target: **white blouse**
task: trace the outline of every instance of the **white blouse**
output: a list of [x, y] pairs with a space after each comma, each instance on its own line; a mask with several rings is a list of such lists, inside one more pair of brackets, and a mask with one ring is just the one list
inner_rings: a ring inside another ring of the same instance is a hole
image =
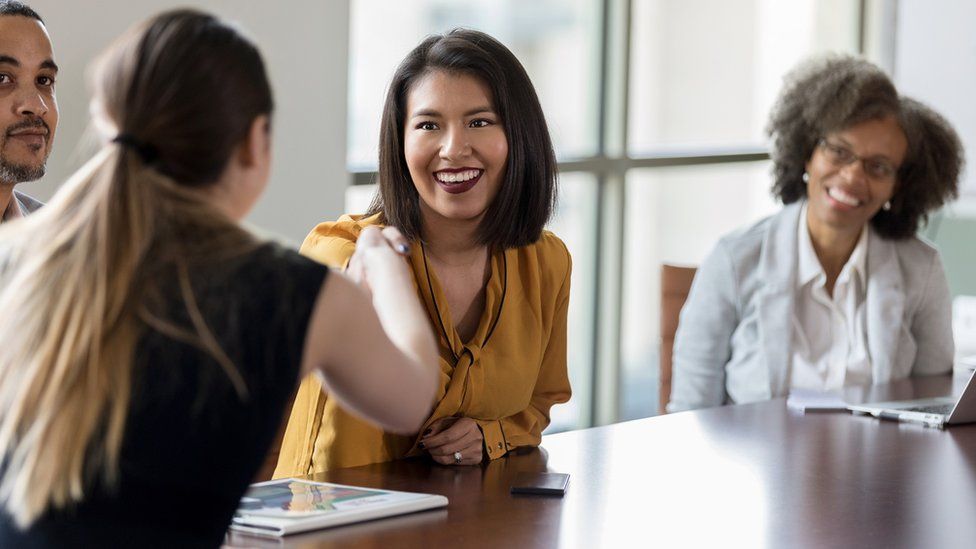
[[865, 298], [867, 285], [866, 258], [871, 229], [869, 224], [862, 231], [856, 246], [835, 282], [832, 297], [826, 290], [826, 276], [813, 247], [807, 224], [807, 208], [805, 204], [798, 222], [798, 257], [795, 306], [792, 321], [792, 360], [790, 374], [790, 387], [819, 390], [836, 390], [845, 386], [870, 384], [872, 380], [871, 363], [867, 343]]

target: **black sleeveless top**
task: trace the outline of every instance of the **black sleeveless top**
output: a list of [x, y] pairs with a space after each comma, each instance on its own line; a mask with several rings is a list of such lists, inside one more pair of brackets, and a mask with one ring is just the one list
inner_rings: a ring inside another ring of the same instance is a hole
[[[203, 269], [190, 269], [191, 279], [198, 305], [208, 326], [245, 381], [247, 395], [240, 397], [219, 363], [198, 347], [150, 330], [138, 343], [132, 397], [121, 455], [119, 482], [114, 489], [104, 488], [103, 482], [94, 481], [81, 505], [44, 515], [25, 532], [18, 531], [7, 513], [0, 513], [0, 547], [218, 547], [239, 500], [261, 465], [284, 416], [284, 406], [297, 385], [307, 325], [328, 269], [278, 245], [267, 244], [244, 256]], [[189, 316], [179, 299], [167, 299], [165, 307], [180, 326], [190, 326]]]

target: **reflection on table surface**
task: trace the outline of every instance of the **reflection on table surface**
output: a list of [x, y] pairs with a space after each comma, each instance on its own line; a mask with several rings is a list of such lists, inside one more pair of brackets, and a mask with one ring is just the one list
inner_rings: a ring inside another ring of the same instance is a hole
[[[932, 547], [972, 547], [976, 536], [976, 425], [941, 430], [839, 413], [800, 414], [787, 411], [784, 398], [767, 402], [707, 409], [543, 437], [543, 448], [518, 453], [480, 467], [447, 467], [416, 459], [338, 470], [312, 477], [316, 480], [379, 488], [443, 494], [450, 499], [449, 508], [271, 540], [235, 535], [228, 536], [230, 547], [595, 547], [664, 546], [832, 547], [841, 546]], [[900, 381], [886, 386], [848, 390], [845, 397], [854, 402], [959, 394], [968, 378], [943, 376]], [[551, 471], [571, 474], [568, 493], [563, 498], [512, 496], [508, 490], [519, 471]]]

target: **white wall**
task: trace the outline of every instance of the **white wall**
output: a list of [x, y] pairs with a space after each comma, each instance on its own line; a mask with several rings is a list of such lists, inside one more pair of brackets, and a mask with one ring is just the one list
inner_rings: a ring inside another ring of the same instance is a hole
[[899, 0], [897, 12], [894, 76], [900, 92], [925, 102], [938, 111], [954, 125], [967, 149], [969, 159], [962, 183], [969, 202], [976, 200], [976, 34], [973, 30], [976, 22], [976, 3], [969, 0], [941, 0], [936, 3], [925, 0]]
[[[275, 93], [275, 164], [270, 186], [248, 221], [260, 228], [297, 245], [317, 222], [337, 217], [343, 209], [343, 193], [349, 182], [346, 170], [346, 116], [349, 0], [291, 0], [287, 2], [247, 2], [231, 0], [202, 0], [193, 5], [238, 22], [255, 38], [265, 57]], [[84, 76], [89, 61], [132, 24], [162, 10], [189, 4], [170, 0], [29, 0], [30, 5], [45, 19], [61, 71], [57, 85], [61, 119], [46, 177], [42, 181], [24, 184], [18, 188], [43, 200], [49, 198], [68, 175], [90, 156], [91, 145], [81, 145], [82, 135], [88, 124], [88, 89]]]

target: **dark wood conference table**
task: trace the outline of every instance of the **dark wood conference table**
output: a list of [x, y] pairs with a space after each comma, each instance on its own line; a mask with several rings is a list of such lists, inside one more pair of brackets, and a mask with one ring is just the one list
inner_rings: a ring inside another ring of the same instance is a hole
[[[380, 488], [443, 494], [451, 500], [448, 508], [270, 540], [231, 534], [227, 542], [231, 547], [384, 547], [462, 548], [711, 546], [752, 547], [976, 547], [976, 424], [942, 430], [839, 413], [799, 413], [787, 410], [784, 398], [767, 402], [707, 409], [546, 436], [541, 448], [508, 456], [481, 467], [444, 467], [420, 458], [331, 471], [312, 478], [323, 481]], [[945, 376], [901, 381], [887, 386], [850, 390], [846, 396], [851, 401], [917, 398], [961, 392], [967, 378]], [[571, 474], [569, 490], [563, 498], [509, 495], [510, 484], [519, 471], [551, 471]]]

